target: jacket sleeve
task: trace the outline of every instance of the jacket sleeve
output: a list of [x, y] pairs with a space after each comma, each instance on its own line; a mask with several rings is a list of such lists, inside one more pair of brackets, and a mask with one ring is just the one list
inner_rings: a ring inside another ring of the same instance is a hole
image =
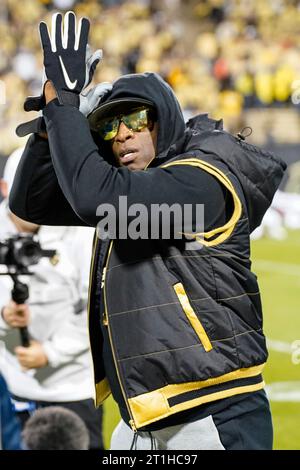
[[17, 170], [12, 188], [10, 192], [9, 201], [10, 210], [19, 217], [25, 220], [41, 225], [87, 225], [74, 211], [68, 202], [59, 186], [57, 178], [51, 160], [48, 141], [40, 137], [34, 133], [28, 140]]
[[205, 216], [209, 215], [204, 226], [213, 225], [224, 213], [224, 191], [220, 184], [215, 178], [204, 171], [185, 165], [166, 168], [153, 168], [146, 171], [131, 171], [126, 168], [116, 168], [105, 161], [94, 141], [90, 132], [87, 119], [75, 108], [68, 106], [61, 106], [54, 100], [45, 107], [44, 111], [51, 154], [54, 168], [60, 185], [66, 198], [76, 213], [89, 225], [96, 226], [100, 219], [96, 214], [97, 208], [100, 204], [108, 203], [118, 210], [119, 196], [127, 196], [127, 206], [137, 203], [142, 203], [149, 211], [152, 204], [194, 204], [205, 204]]

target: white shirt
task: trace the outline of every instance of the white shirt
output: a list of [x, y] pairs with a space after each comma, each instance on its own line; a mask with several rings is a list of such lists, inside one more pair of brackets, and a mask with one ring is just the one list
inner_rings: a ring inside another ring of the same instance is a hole
[[[38, 233], [38, 239], [43, 249], [55, 249], [60, 261], [54, 266], [48, 258], [41, 258], [38, 264], [29, 268], [33, 276], [20, 276], [20, 281], [29, 284], [29, 296], [28, 303], [31, 314], [31, 320], [28, 329], [32, 338], [41, 342], [50, 364], [42, 368], [23, 372], [14, 352], [14, 348], [20, 344], [20, 333], [18, 328], [10, 328], [0, 317], [0, 369], [4, 376], [12, 393], [17, 396], [31, 400], [52, 401], [56, 402], [75, 401], [94, 397], [92, 363], [89, 346], [86, 308], [88, 293], [89, 271], [94, 229], [82, 227], [56, 227], [42, 226]], [[0, 203], [0, 241], [18, 232], [9, 217], [6, 202]], [[10, 301], [13, 280], [8, 276], [0, 276], [0, 310]], [[6, 271], [6, 267], [0, 264], [0, 271]]]

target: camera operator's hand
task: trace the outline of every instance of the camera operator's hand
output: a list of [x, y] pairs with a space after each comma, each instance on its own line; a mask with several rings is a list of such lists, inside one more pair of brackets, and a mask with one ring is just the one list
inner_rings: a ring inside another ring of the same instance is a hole
[[25, 347], [19, 346], [15, 348], [15, 353], [20, 364], [24, 370], [40, 368], [44, 367], [48, 364], [48, 360], [47, 356], [44, 351], [43, 347], [41, 343], [35, 340], [30, 340], [30, 347]]
[[11, 300], [8, 305], [3, 308], [1, 313], [4, 320], [10, 327], [15, 328], [25, 327], [29, 325], [30, 319], [30, 312], [29, 308], [27, 304], [18, 304]]

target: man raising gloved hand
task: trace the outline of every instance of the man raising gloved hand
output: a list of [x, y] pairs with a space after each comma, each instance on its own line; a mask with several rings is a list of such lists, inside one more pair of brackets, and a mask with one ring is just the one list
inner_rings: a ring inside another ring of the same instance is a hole
[[[51, 40], [45, 23], [40, 23], [41, 39], [44, 51], [44, 63], [49, 65], [44, 70], [42, 86], [42, 92], [40, 96], [30, 96], [26, 98], [24, 105], [24, 111], [40, 111], [46, 106], [44, 95], [46, 84], [50, 79], [56, 90], [61, 89], [60, 93], [56, 93], [52, 89], [53, 97], [58, 97], [61, 104], [70, 104], [78, 107], [84, 115], [88, 115], [98, 104], [100, 100], [113, 86], [109, 83], [105, 82], [97, 85], [84, 94], [84, 90], [88, 87], [92, 80], [96, 67], [102, 58], [102, 50], [98, 49], [93, 54], [90, 47], [87, 43], [87, 38], [88, 34], [85, 34], [85, 51], [81, 42], [82, 47], [79, 47], [79, 39], [82, 35], [84, 30], [88, 33], [89, 25], [89, 21], [84, 18], [79, 21], [77, 36], [75, 32], [76, 18], [74, 12], [67, 12], [64, 18], [64, 31], [62, 31], [62, 19], [61, 15], [57, 13], [52, 16], [52, 25]], [[33, 120], [21, 124], [17, 127], [16, 132], [19, 137], [23, 137], [31, 133], [39, 133], [44, 136], [46, 132], [43, 116], [41, 116]], [[70, 84], [69, 73], [75, 74], [79, 73], [81, 79], [73, 81], [71, 88], [67, 88]], [[73, 71], [65, 73], [66, 68], [65, 63], [69, 64], [67, 69]], [[78, 51], [75, 50], [76, 46], [76, 40], [78, 44]], [[75, 54], [77, 60], [72, 60]], [[59, 77], [59, 80], [56, 79], [56, 73]], [[52, 53], [52, 49], [56, 51], [56, 53]], [[79, 89], [81, 89], [79, 97], [78, 96]], [[83, 86], [80, 85], [84, 80]], [[49, 83], [47, 86], [49, 92]]]
[[102, 56], [102, 52], [99, 50], [94, 53], [86, 65], [86, 52], [88, 44], [88, 36], [90, 24], [88, 19], [84, 18], [80, 18], [77, 30], [76, 29], [76, 18], [74, 12], [68, 12], [64, 18], [64, 27], [62, 31], [62, 15], [58, 13], [52, 16], [51, 38], [46, 24], [42, 21], [39, 26], [41, 43], [43, 48], [45, 72], [47, 79], [51, 81], [56, 90], [60, 104], [69, 104], [78, 107], [80, 103], [79, 94], [90, 82], [96, 66]]
[[[99, 406], [111, 393], [118, 404], [122, 420], [113, 433], [111, 450], [158, 448], [168, 450], [272, 449], [272, 422], [262, 374], [267, 355], [262, 325], [261, 300], [255, 274], [251, 272], [249, 235], [260, 223], [282, 178], [286, 165], [281, 159], [223, 131], [221, 123], [202, 115], [193, 117], [186, 125], [179, 102], [171, 88], [159, 75], [149, 72], [125, 75], [114, 81], [112, 90], [87, 118], [69, 101], [61, 103], [61, 93], [75, 94], [70, 88], [66, 89], [66, 75], [74, 88], [84, 81], [58, 49], [52, 52], [48, 31], [44, 62], [49, 85], [45, 89], [46, 106], [43, 111], [49, 143], [34, 136], [30, 137], [18, 168], [9, 203], [13, 213], [35, 224], [70, 225], [87, 225], [97, 228], [91, 266], [89, 314], [90, 340], [94, 366], [96, 402]], [[60, 42], [56, 18], [52, 37]], [[52, 60], [57, 66], [48, 65], [48, 50]], [[203, 218], [196, 219], [200, 203]]]

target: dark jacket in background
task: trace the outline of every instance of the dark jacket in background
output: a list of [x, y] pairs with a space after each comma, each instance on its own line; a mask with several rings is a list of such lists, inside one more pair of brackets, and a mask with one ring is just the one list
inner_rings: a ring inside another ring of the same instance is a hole
[[15, 414], [8, 390], [5, 381], [0, 373], [0, 450], [21, 450], [21, 427], [19, 422]]

